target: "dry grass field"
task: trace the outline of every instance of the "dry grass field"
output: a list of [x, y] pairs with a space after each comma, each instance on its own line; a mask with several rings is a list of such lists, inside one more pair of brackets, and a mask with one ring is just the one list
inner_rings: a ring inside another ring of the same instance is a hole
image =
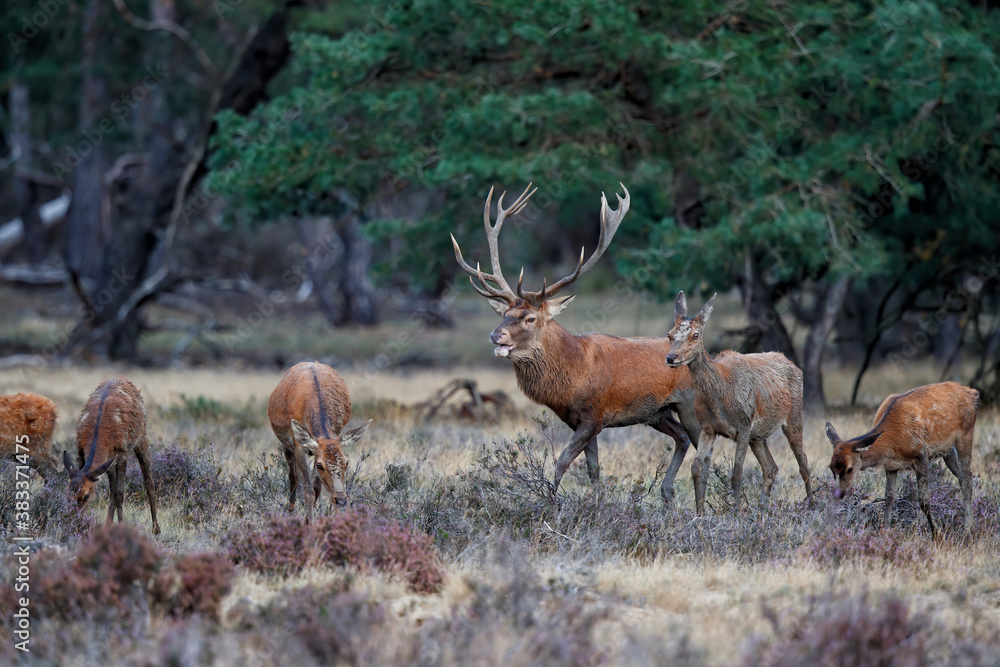
[[[45, 601], [44, 568], [63, 568], [88, 532], [60, 500], [66, 479], [53, 480], [53, 490], [33, 481], [33, 596], [37, 596], [30, 659], [43, 664], [87, 664], [111, 661], [132, 664], [663, 664], [855, 664], [859, 655], [879, 658], [867, 664], [997, 664], [1000, 656], [1000, 413], [983, 411], [976, 428], [974, 526], [971, 539], [962, 538], [958, 485], [939, 463], [933, 483], [934, 511], [946, 530], [934, 544], [916, 505], [912, 476], [905, 477], [893, 528], [881, 527], [882, 474], [863, 473], [860, 492], [839, 506], [830, 502], [829, 446], [818, 423], [807, 427], [805, 447], [819, 492], [807, 504], [789, 449], [779, 435], [770, 444], [781, 471], [769, 507], [758, 507], [759, 468], [748, 462], [744, 501], [736, 512], [726, 491], [733, 443], [716, 443], [717, 475], [709, 487], [711, 516], [695, 518], [689, 464], [678, 475], [677, 508], [667, 511], [658, 497], [659, 473], [670, 453], [667, 439], [644, 426], [606, 431], [600, 436], [603, 483], [594, 489], [579, 466], [566, 477], [559, 504], [548, 502], [543, 478], [552, 478], [552, 454], [568, 441], [569, 431], [519, 394], [510, 370], [463, 368], [450, 371], [343, 373], [353, 390], [354, 424], [370, 417], [376, 421], [350, 455], [352, 501], [378, 519], [408, 525], [430, 538], [444, 580], [423, 590], [404, 572], [362, 560], [337, 566], [321, 559], [288, 568], [228, 564], [236, 537], [273, 527], [255, 546], [263, 560], [301, 525], [283, 520], [287, 474], [266, 419], [266, 400], [282, 372], [213, 370], [126, 370], [146, 397], [163, 534], [154, 540], [134, 460], [130, 464], [125, 522], [140, 528], [138, 552], [152, 544], [160, 563], [194, 553], [221, 552], [228, 563], [217, 572], [192, 572], [195, 590], [225, 577], [215, 600], [168, 611], [141, 579], [121, 586], [116, 598], [84, 597], [76, 614], [60, 612], [66, 600]], [[60, 411], [55, 448], [72, 448], [74, 421], [93, 386], [122, 369], [67, 367], [38, 372], [11, 368], [0, 374], [0, 391], [35, 391], [55, 399]], [[475, 377], [484, 390], [502, 389], [515, 399], [518, 414], [495, 423], [465, 423], [446, 415], [423, 424], [413, 406], [453, 377]], [[885, 368], [866, 381], [865, 407], [830, 411], [841, 434], [865, 431], [881, 394], [937, 379]], [[832, 404], [845, 404], [851, 377], [834, 371], [827, 380]], [[89, 518], [101, 522], [108, 504], [104, 479]], [[3, 495], [3, 532], [11, 536], [13, 496]], [[3, 654], [11, 657], [14, 627], [5, 613]]]

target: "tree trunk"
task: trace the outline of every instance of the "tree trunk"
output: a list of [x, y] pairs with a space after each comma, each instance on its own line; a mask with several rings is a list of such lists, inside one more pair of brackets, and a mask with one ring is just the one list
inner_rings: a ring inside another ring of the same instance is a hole
[[335, 297], [339, 287], [339, 278], [330, 268], [342, 263], [344, 256], [343, 249], [333, 228], [332, 221], [328, 218], [317, 219], [311, 229], [308, 222], [297, 217], [295, 223], [300, 239], [309, 254], [303, 259], [304, 267], [308, 272], [320, 310], [330, 324], [337, 325], [344, 321], [345, 317], [344, 309]]
[[349, 215], [341, 226], [340, 236], [344, 246], [341, 277], [342, 290], [345, 298], [345, 309], [349, 323], [369, 325], [378, 324], [378, 315], [375, 303], [374, 290], [370, 280], [371, 258], [370, 242], [362, 235], [360, 215]]
[[32, 165], [31, 119], [29, 89], [26, 85], [17, 81], [12, 81], [10, 89], [9, 99], [11, 123], [12, 150], [16, 151], [19, 156], [15, 165], [15, 192], [18, 214], [21, 218], [27, 259], [32, 263], [38, 263], [45, 259], [49, 250], [46, 238], [46, 230], [39, 213], [39, 199], [38, 184], [26, 176]]
[[102, 0], [89, 0], [83, 9], [82, 22], [81, 98], [79, 113], [79, 133], [67, 151], [67, 166], [73, 170], [73, 198], [63, 236], [63, 256], [67, 267], [85, 303], [89, 301], [88, 292], [94, 290], [94, 285], [100, 276], [106, 242], [103, 211], [104, 191], [103, 185], [104, 155], [100, 134], [93, 128], [106, 104], [106, 88], [104, 80], [98, 75], [98, 49], [102, 38], [101, 23]]
[[783, 353], [798, 366], [797, 356], [789, 334], [775, 306], [777, 300], [774, 288], [766, 283], [759, 275], [759, 271], [752, 265], [752, 260], [748, 260], [747, 274], [741, 284], [744, 307], [749, 324], [745, 330], [746, 339], [744, 352], [774, 351]]
[[803, 356], [803, 376], [804, 409], [808, 414], [817, 415], [825, 409], [825, 399], [823, 387], [822, 362], [826, 341], [834, 327], [847, 295], [850, 279], [846, 275], [837, 279], [833, 285], [825, 287], [816, 305], [816, 317], [808, 333]]

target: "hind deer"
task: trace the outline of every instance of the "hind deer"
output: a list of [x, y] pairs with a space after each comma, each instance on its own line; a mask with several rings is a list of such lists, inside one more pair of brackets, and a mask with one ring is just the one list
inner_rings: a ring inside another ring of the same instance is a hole
[[834, 448], [829, 468], [839, 483], [834, 492], [835, 498], [843, 498], [851, 493], [856, 472], [881, 465], [886, 473], [884, 524], [889, 525], [894, 505], [898, 471], [910, 469], [916, 473], [919, 504], [927, 519], [932, 535], [937, 533], [931, 514], [928, 478], [930, 459], [941, 457], [959, 482], [964, 502], [966, 534], [971, 532], [972, 479], [971, 466], [974, 429], [981, 399], [978, 391], [952, 381], [922, 386], [905, 393], [891, 395], [885, 399], [877, 411], [871, 430], [866, 434], [844, 441], [830, 423], [826, 423], [826, 433]]
[[[583, 248], [574, 272], [549, 286], [543, 281], [542, 291], [534, 292], [522, 289], [523, 269], [514, 290], [503, 276], [499, 258], [498, 237], [505, 219], [520, 213], [533, 193], [530, 183], [521, 196], [505, 209], [502, 193], [498, 201], [496, 224], [491, 223], [492, 187], [484, 207], [484, 221], [493, 273], [487, 273], [465, 262], [455, 236], [451, 236], [458, 265], [469, 275], [471, 284], [503, 319], [490, 335], [496, 355], [512, 361], [519, 388], [533, 401], [545, 406], [574, 431], [572, 439], [557, 458], [552, 493], [556, 494], [566, 470], [583, 451], [592, 483], [599, 480], [598, 434], [606, 428], [645, 424], [673, 438], [676, 444], [670, 465], [661, 486], [661, 498], [670, 506], [674, 500], [673, 482], [690, 442], [697, 446], [700, 429], [694, 414], [694, 390], [687, 369], [667, 369], [661, 361], [670, 344], [663, 338], [623, 338], [597, 333], [572, 335], [554, 319], [567, 307], [576, 295], [556, 296], [594, 266], [606, 250], [630, 206], [630, 195], [622, 184], [625, 197], [618, 196], [618, 210], [610, 211], [605, 195], [601, 196], [600, 234], [597, 248], [586, 262]], [[671, 409], [678, 413], [681, 423], [672, 418]]]
[[155, 484], [152, 476], [146, 427], [146, 412], [140, 390], [127, 379], [119, 377], [103, 383], [93, 392], [81, 414], [77, 428], [78, 465], [75, 466], [69, 451], [63, 451], [63, 461], [70, 478], [70, 492], [75, 498], [79, 509], [83, 509], [94, 496], [94, 484], [103, 475], [107, 475], [110, 488], [110, 501], [105, 525], [111, 524], [116, 510], [119, 524], [123, 521], [124, 488], [129, 453], [133, 452], [139, 464], [150, 509], [154, 534], [160, 534], [156, 511]]
[[46, 480], [58, 470], [58, 460], [51, 452], [52, 437], [57, 417], [57, 411], [54, 402], [41, 395], [30, 393], [20, 393], [0, 396], [0, 457], [11, 458], [26, 452], [17, 446], [26, 447], [31, 466]]
[[812, 494], [807, 458], [802, 445], [803, 422], [802, 417], [803, 395], [802, 372], [781, 353], [739, 354], [728, 350], [712, 359], [703, 345], [703, 329], [713, 311], [716, 295], [712, 296], [695, 317], [688, 319], [686, 298], [682, 290], [675, 301], [675, 323], [669, 334], [671, 345], [665, 361], [669, 367], [689, 367], [696, 394], [697, 418], [707, 438], [692, 465], [697, 505], [702, 512], [714, 438], [721, 435], [737, 442], [731, 483], [736, 504], [740, 503], [744, 459], [749, 446], [761, 466], [764, 486], [764, 502], [768, 499], [778, 469], [767, 446], [766, 438], [781, 427], [796, 459], [808, 499]]
[[[318, 362], [302, 362], [290, 368], [271, 394], [268, 410], [268, 416], [274, 433], [280, 442], [289, 471], [289, 497], [287, 511], [293, 511], [300, 476], [302, 480], [307, 513], [307, 523], [311, 522], [314, 503], [319, 500], [321, 489], [325, 487], [336, 505], [347, 504], [346, 477], [349, 463], [343, 449], [360, 439], [372, 420], [355, 429], [342, 433], [343, 428], [351, 419], [351, 402], [346, 384], [332, 368]], [[314, 456], [315, 474], [310, 469], [307, 456]]]

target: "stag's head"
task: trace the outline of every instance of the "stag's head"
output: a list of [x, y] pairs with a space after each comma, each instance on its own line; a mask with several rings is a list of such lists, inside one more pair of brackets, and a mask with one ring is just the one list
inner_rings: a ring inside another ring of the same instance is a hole
[[314, 456], [316, 472], [322, 485], [329, 493], [337, 505], [345, 505], [348, 500], [346, 481], [349, 462], [343, 448], [358, 441], [373, 420], [369, 420], [358, 428], [342, 433], [337, 436], [315, 438], [304, 425], [293, 419], [290, 424], [294, 441], [309, 454]]
[[556, 297], [559, 292], [573, 283], [596, 263], [606, 250], [629, 208], [630, 196], [623, 184], [624, 198], [618, 195], [618, 209], [612, 212], [603, 193], [601, 198], [600, 235], [597, 248], [585, 263], [585, 249], [581, 248], [580, 258], [574, 272], [548, 287], [546, 280], [539, 292], [527, 291], [522, 288], [524, 273], [523, 267], [515, 289], [511, 288], [503, 275], [499, 258], [498, 237], [505, 218], [519, 214], [533, 193], [530, 183], [521, 196], [505, 209], [503, 205], [504, 192], [498, 200], [496, 224], [491, 222], [491, 204], [493, 189], [489, 193], [484, 210], [484, 224], [489, 245], [492, 273], [484, 273], [478, 264], [474, 269], [465, 261], [455, 237], [451, 236], [458, 264], [470, 275], [470, 281], [477, 293], [487, 298], [491, 306], [503, 319], [490, 335], [491, 342], [496, 345], [495, 355], [515, 360], [533, 355], [541, 346], [545, 327], [570, 304], [575, 295]]
[[675, 302], [674, 310], [675, 320], [674, 325], [668, 335], [671, 347], [664, 360], [671, 368], [689, 364], [703, 350], [703, 329], [713, 311], [716, 295], [712, 296], [695, 317], [691, 318], [687, 317], [687, 304], [685, 294], [681, 290]]
[[65, 468], [70, 477], [69, 494], [76, 502], [79, 509], [84, 509], [94, 496], [94, 486], [101, 476], [107, 473], [115, 463], [117, 456], [92, 470], [80, 470], [76, 468], [68, 451], [64, 450], [63, 459]]
[[851, 493], [855, 475], [861, 466], [860, 452], [871, 446], [881, 436], [882, 432], [872, 432], [847, 441], [842, 440], [831, 423], [826, 422], [826, 434], [833, 446], [833, 454], [829, 467], [838, 483], [838, 487], [833, 490], [834, 497], [838, 499], [843, 498]]

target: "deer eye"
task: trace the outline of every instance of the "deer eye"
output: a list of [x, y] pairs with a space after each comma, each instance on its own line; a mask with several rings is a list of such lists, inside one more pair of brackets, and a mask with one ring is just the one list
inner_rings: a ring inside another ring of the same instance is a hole
[[88, 493], [84, 495], [83, 499], [84, 501], [89, 500], [89, 493]]
[[852, 473], [854, 471], [854, 467], [852, 465], [850, 468], [849, 466], [846, 472], [848, 473]]
[[533, 323], [536, 321], [536, 317], [534, 316], [530, 316], [526, 318], [526, 322], [529, 323]]
[[318, 470], [321, 470], [321, 472], [324, 468], [323, 464], [317, 462], [316, 466]]
[[696, 340], [699, 339], [700, 335], [699, 333], [694, 333], [692, 338]]

